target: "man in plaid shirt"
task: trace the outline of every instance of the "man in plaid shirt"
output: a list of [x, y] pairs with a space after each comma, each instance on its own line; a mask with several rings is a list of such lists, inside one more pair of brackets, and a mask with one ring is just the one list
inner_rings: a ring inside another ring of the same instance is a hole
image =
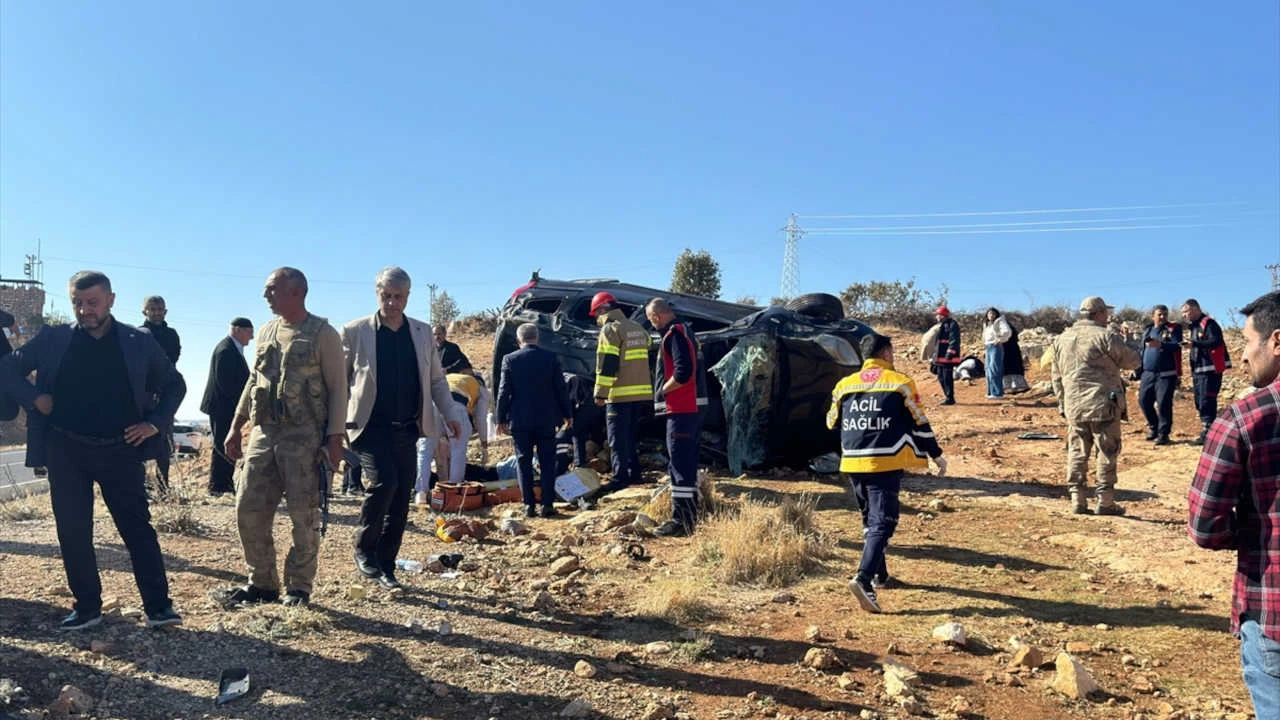
[[1211, 549], [1237, 549], [1238, 561], [1233, 591], [1231, 629], [1241, 639], [1243, 676], [1258, 718], [1280, 718], [1280, 380], [1280, 292], [1271, 292], [1240, 310], [1246, 318], [1244, 333], [1246, 339], [1245, 360], [1254, 386], [1260, 390], [1230, 405], [1211, 425], [1189, 494], [1189, 535], [1198, 546]]

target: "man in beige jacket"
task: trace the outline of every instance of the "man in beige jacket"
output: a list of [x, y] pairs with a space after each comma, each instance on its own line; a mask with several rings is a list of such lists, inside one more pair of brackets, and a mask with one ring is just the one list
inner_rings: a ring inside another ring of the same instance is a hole
[[1116, 465], [1121, 446], [1121, 420], [1126, 410], [1125, 391], [1121, 373], [1135, 369], [1141, 364], [1140, 356], [1125, 344], [1123, 337], [1107, 326], [1112, 309], [1101, 297], [1089, 296], [1080, 304], [1080, 318], [1054, 341], [1051, 377], [1060, 412], [1068, 422], [1067, 480], [1074, 513], [1081, 514], [1088, 512], [1086, 492], [1089, 457], [1095, 444], [1098, 451], [1095, 513], [1099, 515], [1124, 515], [1124, 509], [1115, 503]]
[[419, 437], [434, 438], [438, 435], [435, 408], [443, 415], [453, 436], [459, 436], [461, 415], [452, 397], [429, 325], [405, 315], [411, 284], [408, 274], [400, 267], [387, 267], [379, 273], [374, 284], [379, 310], [372, 315], [352, 321], [342, 328], [342, 341], [349, 392], [346, 419], [347, 439], [359, 458], [367, 490], [353, 538], [354, 559], [357, 571], [388, 589], [399, 589], [395, 564], [407, 521], [409, 500], [418, 472], [416, 444]]

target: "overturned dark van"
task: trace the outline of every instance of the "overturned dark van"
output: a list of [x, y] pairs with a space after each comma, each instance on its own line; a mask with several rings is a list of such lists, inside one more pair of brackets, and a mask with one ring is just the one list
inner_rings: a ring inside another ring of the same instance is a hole
[[518, 348], [515, 328], [526, 321], [539, 326], [541, 346], [558, 354], [565, 370], [593, 380], [598, 327], [588, 313], [592, 295], [603, 290], [612, 294], [627, 315], [654, 333], [656, 351], [657, 334], [644, 316], [644, 304], [653, 297], [664, 297], [672, 303], [678, 318], [689, 323], [695, 331], [708, 364], [708, 409], [704, 425], [703, 452], [729, 466], [732, 472], [783, 465], [804, 468], [815, 456], [838, 450], [838, 434], [825, 428], [825, 418], [834, 384], [860, 366], [859, 339], [872, 330], [860, 321], [844, 318], [839, 300], [826, 294], [802, 295], [783, 307], [760, 308], [624, 283], [614, 279], [552, 280], [534, 274], [528, 284], [517, 288], [500, 312], [494, 347], [494, 388], [499, 383], [502, 357]]

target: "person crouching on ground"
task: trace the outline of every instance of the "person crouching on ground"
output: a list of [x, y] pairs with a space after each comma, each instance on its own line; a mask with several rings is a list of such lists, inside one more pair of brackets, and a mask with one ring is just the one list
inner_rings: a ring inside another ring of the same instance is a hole
[[847, 474], [866, 525], [863, 550], [856, 576], [848, 584], [863, 610], [875, 613], [881, 612], [875, 589], [889, 582], [884, 552], [898, 522], [900, 485], [904, 471], [927, 468], [929, 458], [934, 459], [939, 477], [945, 474], [947, 464], [923, 410], [914, 380], [894, 369], [894, 355], [890, 337], [873, 333], [861, 339], [861, 352], [865, 360], [860, 370], [842, 379], [834, 388], [826, 422], [829, 428], [839, 428], [842, 449], [841, 472]]

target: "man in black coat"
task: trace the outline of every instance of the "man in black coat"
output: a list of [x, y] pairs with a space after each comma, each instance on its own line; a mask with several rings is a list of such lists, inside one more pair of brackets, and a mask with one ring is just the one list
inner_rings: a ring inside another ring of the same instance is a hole
[[536, 448], [541, 474], [541, 495], [542, 517], [554, 517], [556, 513], [553, 506], [557, 462], [555, 434], [558, 426], [572, 427], [572, 414], [561, 365], [556, 355], [538, 346], [538, 327], [531, 323], [525, 323], [516, 328], [520, 349], [503, 357], [497, 404], [498, 431], [513, 437], [517, 462], [517, 470], [527, 517], [534, 517], [537, 503], [533, 487], [533, 454]]
[[[152, 335], [164, 351], [170, 362], [176, 366], [181, 350], [179, 334], [166, 323], [167, 307], [163, 297], [156, 295], [147, 297], [144, 301], [142, 310], [145, 320], [141, 327]], [[163, 492], [167, 492], [169, 487], [169, 473], [170, 461], [173, 450], [173, 441], [171, 433], [162, 439], [168, 446], [169, 452], [160, 454], [155, 458], [159, 477], [159, 489]]]
[[211, 358], [209, 374], [200, 410], [210, 417], [214, 446], [208, 488], [209, 495], [216, 497], [224, 493], [234, 493], [233, 471], [235, 463], [225, 454], [224, 441], [235, 414], [237, 403], [250, 374], [243, 350], [254, 337], [253, 323], [245, 317], [237, 317], [231, 323], [229, 335], [221, 340], [215, 347]]

